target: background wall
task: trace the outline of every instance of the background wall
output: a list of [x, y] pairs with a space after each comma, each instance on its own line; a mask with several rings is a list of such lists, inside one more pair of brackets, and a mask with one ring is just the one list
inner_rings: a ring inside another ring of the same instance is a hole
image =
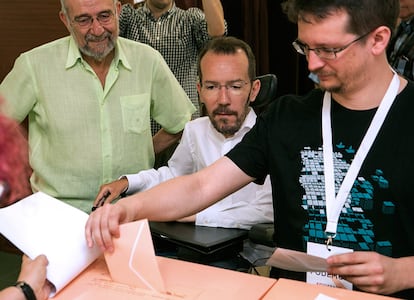
[[39, 1], [29, 0], [0, 0], [0, 55], [1, 59], [0, 68], [0, 82], [10, 70], [17, 56], [22, 52], [57, 38], [67, 35], [67, 30], [61, 22], [58, 15], [60, 8], [60, 0], [43, 0]]
[[[303, 58], [298, 58], [291, 45], [296, 36], [296, 25], [289, 23], [281, 11], [280, 4], [283, 0], [222, 0], [224, 10], [229, 29], [229, 34], [241, 38], [250, 44], [257, 58], [257, 74], [274, 73], [278, 76], [279, 82], [278, 94], [292, 93], [303, 93], [312, 88], [311, 82], [307, 78], [307, 71]], [[21, 52], [68, 34], [66, 29], [59, 19], [60, 0], [43, 0], [39, 1], [29, 0], [0, 0], [0, 81], [5, 77], [12, 67], [14, 61]], [[184, 8], [191, 6], [201, 7], [201, 0], [176, 0], [177, 5]], [[134, 0], [123, 0], [120, 2], [129, 2]]]

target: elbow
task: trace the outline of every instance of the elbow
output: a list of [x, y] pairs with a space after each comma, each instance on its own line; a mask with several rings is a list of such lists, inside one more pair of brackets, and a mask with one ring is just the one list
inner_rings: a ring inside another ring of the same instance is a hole
[[208, 32], [209, 36], [213, 38], [216, 37], [220, 37], [225, 35], [226, 33], [226, 26], [224, 22], [220, 24], [215, 24], [215, 26], [208, 26]]

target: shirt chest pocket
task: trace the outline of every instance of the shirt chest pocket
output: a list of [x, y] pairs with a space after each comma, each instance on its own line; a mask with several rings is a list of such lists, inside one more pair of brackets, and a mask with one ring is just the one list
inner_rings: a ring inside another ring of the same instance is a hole
[[123, 127], [125, 132], [138, 134], [150, 129], [150, 97], [148, 93], [143, 94], [126, 96], [120, 98], [121, 109], [122, 111]]

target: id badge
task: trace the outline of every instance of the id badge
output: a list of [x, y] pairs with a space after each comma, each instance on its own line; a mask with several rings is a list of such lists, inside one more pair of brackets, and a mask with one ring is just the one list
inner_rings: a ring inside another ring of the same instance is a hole
[[[314, 272], [307, 272], [306, 277], [306, 282], [311, 284], [322, 285], [339, 288], [344, 288], [352, 290], [353, 284], [337, 275], [331, 275], [324, 271], [316, 271]], [[330, 245], [328, 250], [327, 244], [320, 244], [311, 242], [307, 242], [307, 253], [311, 255], [317, 256], [323, 258], [327, 258], [333, 255], [346, 253], [353, 252], [353, 249], [338, 247]]]

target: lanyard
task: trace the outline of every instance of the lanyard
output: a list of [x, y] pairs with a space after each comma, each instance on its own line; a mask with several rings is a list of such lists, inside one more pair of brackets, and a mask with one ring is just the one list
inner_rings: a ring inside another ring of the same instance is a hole
[[398, 76], [395, 72], [393, 78], [389, 86], [359, 147], [352, 162], [340, 187], [338, 193], [335, 198], [335, 187], [332, 132], [331, 123], [331, 94], [325, 91], [322, 110], [322, 128], [323, 148], [324, 166], [325, 188], [326, 207], [327, 223], [325, 231], [328, 238], [327, 244], [331, 243], [336, 234], [337, 229], [337, 225], [341, 211], [344, 205], [363, 162], [377, 135], [392, 104], [398, 92], [399, 84], [399, 80]]

